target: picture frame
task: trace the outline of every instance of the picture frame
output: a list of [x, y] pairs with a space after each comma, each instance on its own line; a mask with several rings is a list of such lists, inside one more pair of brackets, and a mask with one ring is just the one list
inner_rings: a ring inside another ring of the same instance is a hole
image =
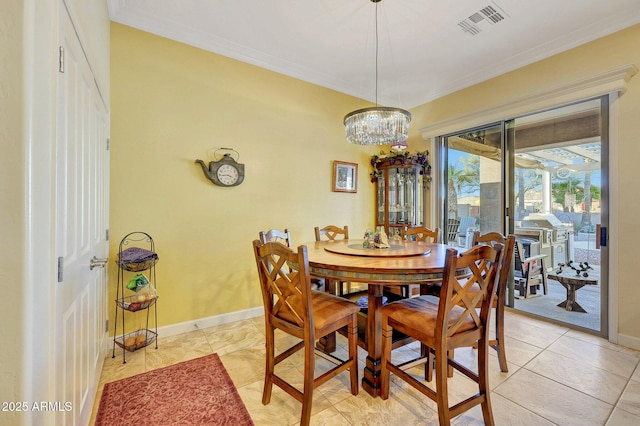
[[358, 165], [359, 164], [339, 161], [334, 161], [333, 168], [332, 191], [335, 192], [340, 192], [357, 193], [357, 183]]

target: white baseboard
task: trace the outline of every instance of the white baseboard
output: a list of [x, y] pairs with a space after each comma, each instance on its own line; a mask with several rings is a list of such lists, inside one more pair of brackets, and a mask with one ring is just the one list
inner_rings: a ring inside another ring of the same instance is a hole
[[636, 350], [640, 350], [640, 338], [621, 334], [618, 334], [617, 344], [628, 348]]
[[162, 337], [166, 337], [180, 334], [210, 327], [247, 319], [258, 317], [264, 314], [264, 307], [257, 307], [254, 308], [218, 315], [180, 323], [159, 327], [158, 331], [158, 335]]
[[[233, 312], [186, 322], [169, 325], [158, 328], [158, 336], [163, 337], [168, 337], [210, 327], [262, 316], [264, 313], [264, 307], [258, 307], [239, 311]], [[113, 353], [113, 336], [105, 335], [103, 345], [103, 349], [105, 353], [105, 357], [111, 357]], [[116, 346], [116, 349], [120, 350], [120, 348]], [[118, 338], [123, 337], [119, 334]]]

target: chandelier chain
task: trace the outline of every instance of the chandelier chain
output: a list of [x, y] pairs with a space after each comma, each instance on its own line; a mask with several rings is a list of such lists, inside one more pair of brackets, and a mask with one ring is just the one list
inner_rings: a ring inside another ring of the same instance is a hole
[[378, 1], [375, 4], [375, 105], [378, 106], [378, 66], [379, 46], [378, 23]]

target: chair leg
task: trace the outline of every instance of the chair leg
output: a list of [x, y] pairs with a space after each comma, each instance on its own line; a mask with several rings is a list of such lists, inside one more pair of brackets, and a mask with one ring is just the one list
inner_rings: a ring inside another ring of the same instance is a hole
[[421, 344], [421, 356], [426, 359], [424, 366], [425, 371], [424, 372], [424, 377], [427, 382], [431, 382], [433, 378], [433, 373], [435, 358], [433, 351], [429, 347], [422, 343]]
[[479, 342], [478, 357], [478, 378], [479, 394], [485, 397], [481, 403], [481, 406], [485, 425], [494, 425], [493, 415], [491, 405], [489, 383], [488, 377], [489, 373], [488, 364], [488, 343], [486, 339], [481, 339]]
[[448, 393], [448, 371], [447, 352], [444, 348], [440, 348], [440, 350], [436, 350], [435, 358], [436, 380], [436, 400], [440, 425], [450, 425], [451, 419], [449, 408]]
[[384, 400], [388, 399], [389, 395], [390, 381], [390, 373], [387, 367], [387, 363], [391, 361], [392, 341], [392, 329], [389, 325], [386, 317], [383, 317], [382, 322], [382, 349], [380, 377], [381, 389], [380, 397]]
[[265, 375], [262, 401], [263, 405], [269, 404], [271, 396], [273, 384], [274, 364], [275, 351], [274, 338], [274, 329], [269, 325], [267, 325], [266, 336], [266, 356]]
[[304, 372], [304, 388], [302, 398], [302, 411], [300, 425], [303, 426], [308, 426], [310, 422], [311, 411], [312, 407], [312, 401], [314, 386], [315, 360], [314, 344], [306, 344], [304, 350], [305, 363]]
[[358, 378], [358, 367], [357, 346], [358, 336], [357, 317], [357, 313], [353, 314], [352, 323], [348, 327], [348, 336], [349, 354], [349, 358], [353, 363], [348, 371], [350, 371], [351, 393], [354, 395], [358, 395], [359, 391]]
[[497, 305], [495, 311], [495, 325], [496, 341], [493, 347], [497, 352], [501, 371], [506, 373], [508, 370], [504, 340], [504, 301], [499, 297], [497, 301]]

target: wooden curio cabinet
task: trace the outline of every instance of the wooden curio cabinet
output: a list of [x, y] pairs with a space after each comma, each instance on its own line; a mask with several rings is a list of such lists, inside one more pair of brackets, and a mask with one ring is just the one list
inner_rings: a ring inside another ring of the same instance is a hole
[[430, 171], [425, 152], [422, 156], [402, 156], [383, 158], [374, 157], [375, 167], [372, 176], [377, 185], [376, 198], [376, 228], [382, 226], [390, 239], [399, 234], [402, 238], [405, 229], [417, 226], [424, 226], [425, 208], [425, 174]]

